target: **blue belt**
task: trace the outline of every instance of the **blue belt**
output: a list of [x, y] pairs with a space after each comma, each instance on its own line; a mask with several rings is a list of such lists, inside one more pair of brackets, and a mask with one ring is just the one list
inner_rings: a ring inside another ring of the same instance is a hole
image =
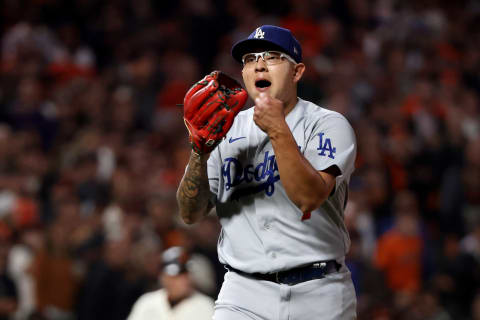
[[296, 284], [311, 280], [324, 278], [328, 274], [338, 272], [342, 265], [333, 259], [328, 261], [322, 261], [313, 263], [309, 265], [278, 272], [265, 274], [263, 273], [247, 273], [234, 268], [228, 265], [224, 265], [226, 269], [248, 277], [260, 280], [275, 282], [279, 284], [296, 285]]

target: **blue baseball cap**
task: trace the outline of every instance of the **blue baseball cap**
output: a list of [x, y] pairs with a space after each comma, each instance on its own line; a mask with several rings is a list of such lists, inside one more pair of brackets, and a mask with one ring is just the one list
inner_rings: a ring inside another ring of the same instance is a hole
[[290, 30], [276, 26], [270, 25], [264, 25], [259, 27], [249, 35], [247, 39], [244, 39], [234, 44], [231, 51], [233, 58], [242, 64], [242, 58], [245, 53], [250, 53], [258, 47], [263, 46], [286, 53], [294, 59], [298, 63], [302, 62], [302, 50], [299, 42], [293, 35]]

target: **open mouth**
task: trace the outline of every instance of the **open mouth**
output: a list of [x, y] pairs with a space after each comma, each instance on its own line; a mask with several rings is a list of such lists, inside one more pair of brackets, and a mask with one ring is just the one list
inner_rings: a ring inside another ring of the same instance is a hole
[[263, 80], [259, 80], [255, 82], [255, 86], [259, 88], [266, 88], [270, 86], [271, 84], [271, 82], [267, 80], [261, 79]]

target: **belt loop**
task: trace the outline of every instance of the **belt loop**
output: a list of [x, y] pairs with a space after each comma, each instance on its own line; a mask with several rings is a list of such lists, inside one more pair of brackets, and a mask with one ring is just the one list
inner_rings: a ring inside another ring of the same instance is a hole
[[334, 264], [335, 262], [335, 268], [337, 272], [339, 271], [342, 266], [342, 264], [338, 263], [335, 259]]

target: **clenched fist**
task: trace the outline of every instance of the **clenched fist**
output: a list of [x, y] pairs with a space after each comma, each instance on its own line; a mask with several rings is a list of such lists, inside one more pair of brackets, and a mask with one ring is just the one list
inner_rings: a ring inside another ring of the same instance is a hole
[[255, 99], [255, 103], [253, 119], [259, 128], [270, 136], [283, 130], [288, 129], [285, 119], [284, 103], [280, 100], [269, 96], [267, 93], [263, 92]]

